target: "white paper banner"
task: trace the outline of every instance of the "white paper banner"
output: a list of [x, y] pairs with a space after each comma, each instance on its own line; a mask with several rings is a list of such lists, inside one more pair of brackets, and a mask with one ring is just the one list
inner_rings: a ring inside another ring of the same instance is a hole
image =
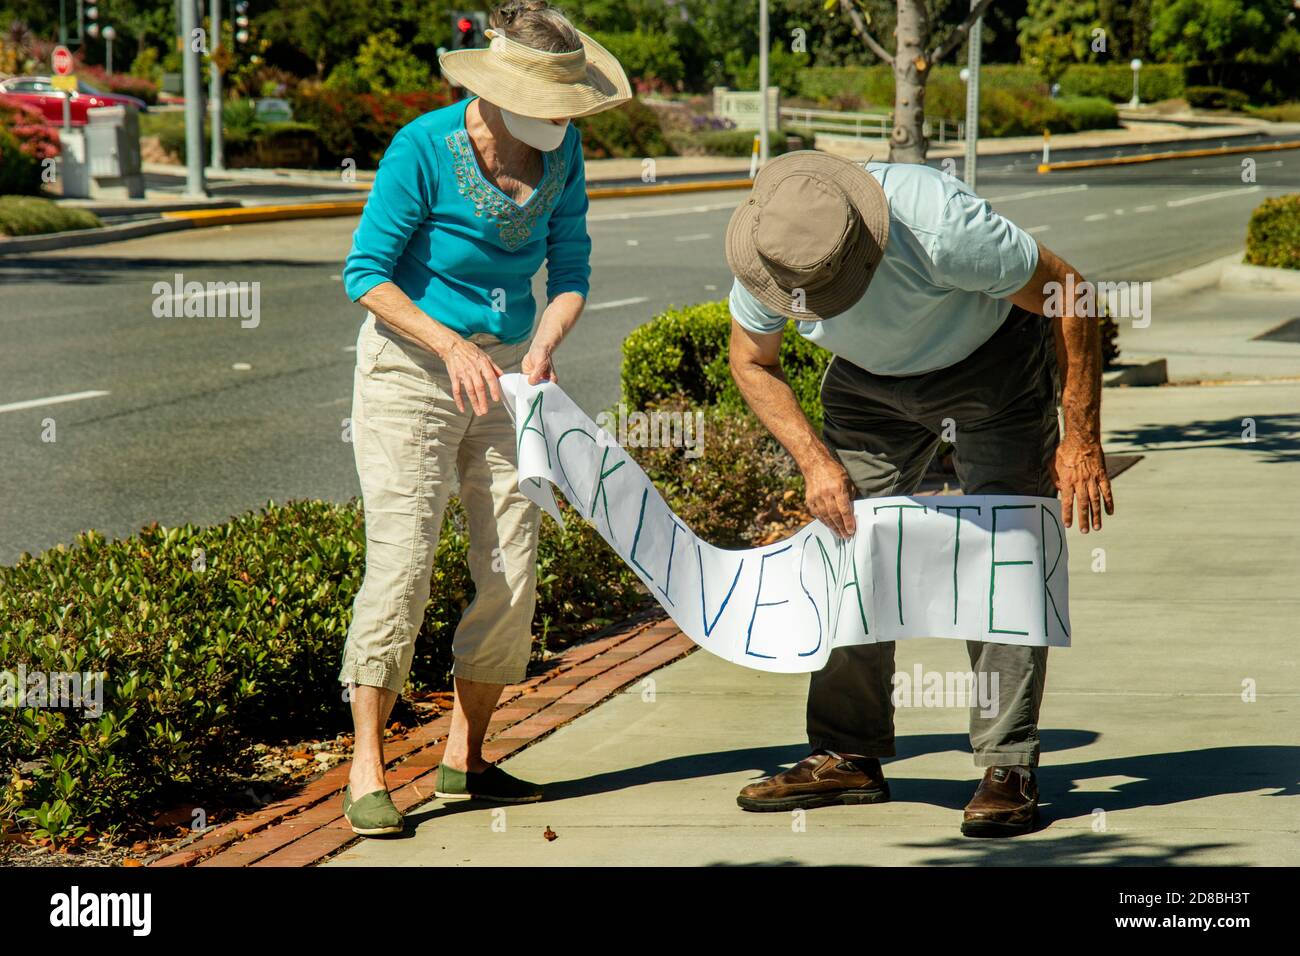
[[1069, 646], [1067, 544], [1056, 499], [1020, 496], [900, 496], [856, 500], [857, 533], [846, 542], [816, 520], [781, 542], [745, 550], [725, 550], [701, 540], [667, 505], [639, 465], [555, 384], [529, 385], [524, 375], [508, 374], [499, 379], [515, 420], [521, 490], [558, 521], [563, 521], [551, 490], [554, 484], [638, 576], [685, 634], [704, 648], [732, 662], [763, 671], [793, 673], [820, 670], [833, 647], [921, 637], [937, 637], [1026, 645]]

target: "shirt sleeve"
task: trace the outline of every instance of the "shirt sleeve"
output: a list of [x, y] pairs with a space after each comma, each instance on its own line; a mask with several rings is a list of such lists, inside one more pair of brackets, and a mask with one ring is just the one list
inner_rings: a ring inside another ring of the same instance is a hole
[[586, 225], [588, 202], [585, 183], [585, 174], [580, 133], [573, 127], [570, 150], [569, 169], [566, 184], [550, 219], [547, 252], [547, 298], [551, 299], [564, 292], [576, 292], [586, 297], [589, 291], [591, 242]]
[[419, 144], [415, 137], [403, 128], [395, 136], [382, 158], [343, 269], [343, 282], [346, 293], [354, 302], [375, 286], [392, 279], [397, 262], [413, 233], [430, 214], [436, 189], [436, 161]]
[[1017, 292], [1030, 280], [1037, 266], [1038, 252], [1036, 240], [1010, 220], [993, 211], [988, 201], [968, 191], [958, 190], [947, 201], [934, 255], [937, 280], [958, 289], [984, 293], [995, 298], [1002, 298]]
[[731, 315], [738, 324], [752, 332], [760, 334], [768, 334], [781, 331], [786, 324], [786, 317], [778, 313], [773, 313], [764, 308], [737, 278], [733, 283], [728, 303]]

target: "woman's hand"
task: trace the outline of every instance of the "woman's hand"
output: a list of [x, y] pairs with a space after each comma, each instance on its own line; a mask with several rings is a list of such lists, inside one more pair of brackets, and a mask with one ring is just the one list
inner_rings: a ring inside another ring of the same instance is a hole
[[456, 335], [456, 340], [439, 353], [446, 366], [451, 382], [453, 398], [459, 411], [465, 413], [465, 407], [461, 392], [463, 388], [475, 413], [479, 415], [485, 415], [489, 408], [489, 394], [491, 401], [501, 401], [501, 395], [498, 378], [504, 371], [477, 345]]
[[558, 384], [558, 377], [553, 360], [554, 347], [539, 343], [535, 341], [521, 362], [521, 372], [527, 376], [529, 385], [536, 385], [545, 380]]

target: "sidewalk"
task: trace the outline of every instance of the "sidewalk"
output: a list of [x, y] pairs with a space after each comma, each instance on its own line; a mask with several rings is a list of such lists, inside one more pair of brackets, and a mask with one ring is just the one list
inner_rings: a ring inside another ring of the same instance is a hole
[[[1293, 623], [1300, 611], [1294, 583], [1300, 575], [1300, 510], [1294, 506], [1300, 459], [1300, 383], [1279, 384], [1108, 390], [1104, 400], [1108, 451], [1146, 456], [1116, 481], [1117, 513], [1098, 537], [1071, 533], [1073, 648], [1054, 651], [1043, 712], [1043, 829], [1012, 841], [965, 840], [956, 829], [977, 777], [967, 753], [964, 709], [899, 709], [899, 756], [885, 765], [895, 796], [891, 804], [811, 810], [802, 823], [790, 814], [743, 813], [733, 801], [740, 786], [802, 758], [805, 677], [766, 674], [736, 667], [701, 651], [656, 672], [507, 762], [510, 771], [550, 785], [548, 802], [505, 809], [435, 800], [410, 813], [406, 838], [355, 842], [328, 865], [405, 865], [1000, 864], [1299, 864], [1300, 682]], [[961, 643], [936, 640], [899, 643], [897, 669], [964, 670], [969, 666]], [[1255, 420], [1259, 441], [1241, 442], [1242, 418]], [[1258, 701], [1242, 702], [1245, 681], [1256, 682]], [[1094, 573], [1095, 548], [1105, 549], [1106, 573]]]

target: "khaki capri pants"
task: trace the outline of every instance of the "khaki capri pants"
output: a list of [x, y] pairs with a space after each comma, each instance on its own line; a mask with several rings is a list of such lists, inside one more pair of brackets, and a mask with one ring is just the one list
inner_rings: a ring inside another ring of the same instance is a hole
[[[523, 680], [529, 659], [535, 596], [539, 509], [518, 491], [514, 426], [504, 404], [492, 401], [486, 415], [457, 411], [445, 366], [437, 356], [403, 340], [368, 314], [358, 337], [352, 413], [354, 452], [365, 507], [366, 567], [344, 649], [339, 681], [400, 691], [410, 671], [414, 648], [431, 590], [431, 574], [445, 508], [457, 475], [469, 526], [469, 564], [476, 595], [459, 622], [453, 638], [454, 675], [472, 681], [509, 684]], [[518, 371], [529, 343], [509, 345], [483, 333], [470, 337], [505, 371]]]

